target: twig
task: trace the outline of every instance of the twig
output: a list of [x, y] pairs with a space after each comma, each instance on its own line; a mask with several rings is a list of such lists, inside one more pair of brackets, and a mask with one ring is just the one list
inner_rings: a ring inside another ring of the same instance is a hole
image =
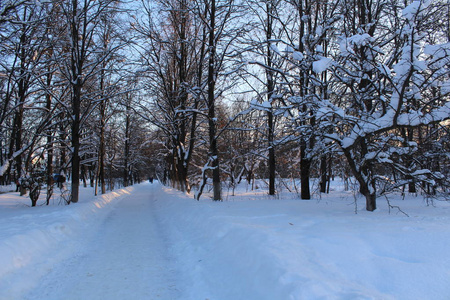
[[397, 214], [399, 212], [403, 214], [408, 217], [410, 216], [402, 210], [399, 206], [393, 205], [390, 203], [390, 201], [387, 196], [384, 196], [388, 204], [389, 210], [389, 215], [391, 211], [391, 209], [395, 209], [394, 208], [398, 210]]

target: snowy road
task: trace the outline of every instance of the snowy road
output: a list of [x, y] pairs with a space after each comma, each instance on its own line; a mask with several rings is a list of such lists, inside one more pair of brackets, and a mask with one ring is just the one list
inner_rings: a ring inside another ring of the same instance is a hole
[[134, 192], [120, 201], [96, 233], [88, 240], [82, 241], [77, 255], [63, 262], [57, 266], [47, 275], [43, 281], [26, 299], [161, 299], [178, 299], [178, 292], [175, 283], [176, 272], [171, 268], [173, 264], [166, 250], [167, 242], [161, 234], [159, 225], [153, 209], [156, 195], [152, 192], [161, 190], [145, 185], [136, 188]]

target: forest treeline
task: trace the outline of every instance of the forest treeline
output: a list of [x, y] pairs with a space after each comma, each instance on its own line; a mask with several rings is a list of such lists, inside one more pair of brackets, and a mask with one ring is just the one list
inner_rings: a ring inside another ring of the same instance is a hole
[[[42, 186], [47, 188], [47, 204], [55, 182], [68, 180], [70, 194], [67, 203], [77, 203], [80, 184], [95, 186], [96, 193], [153, 177], [200, 198], [205, 188], [212, 191], [213, 200], [221, 200], [224, 184], [232, 187], [244, 180], [264, 179], [270, 195], [275, 195], [281, 186], [298, 192], [301, 199], [310, 199], [315, 181], [320, 193], [329, 192], [330, 179], [338, 177], [355, 181], [354, 188], [365, 197], [367, 210], [375, 211], [377, 197], [394, 192], [424, 193], [429, 196], [449, 198], [450, 130], [450, 3], [445, 0], [426, 1], [394, 0], [143, 0], [3, 0], [0, 4], [0, 177], [3, 184], [18, 183], [22, 190], [29, 189], [34, 206]], [[288, 178], [300, 180], [299, 187], [286, 184]]]

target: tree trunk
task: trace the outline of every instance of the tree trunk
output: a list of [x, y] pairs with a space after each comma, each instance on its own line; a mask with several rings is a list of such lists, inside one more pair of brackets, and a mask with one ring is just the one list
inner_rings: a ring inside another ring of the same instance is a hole
[[376, 194], [373, 193], [369, 193], [365, 195], [366, 199], [366, 210], [368, 211], [372, 211], [376, 210]]
[[[71, 0], [71, 9], [68, 21], [70, 25], [71, 59], [70, 69], [71, 74], [72, 106], [71, 142], [72, 146], [71, 173], [71, 195], [70, 202], [75, 203], [79, 201], [80, 162], [80, 158], [79, 154], [80, 148], [81, 99], [82, 99], [81, 95], [83, 83], [83, 66], [86, 53], [86, 40], [83, 38], [80, 26], [87, 26], [87, 7], [82, 7], [80, 12], [78, 5], [78, 0]], [[81, 20], [79, 18], [83, 19], [84, 23], [79, 23]]]
[[[47, 133], [47, 143], [46, 147], [47, 151], [47, 178], [46, 182], [47, 186], [47, 190], [46, 205], [49, 205], [50, 199], [53, 193], [53, 135], [52, 128], [48, 126]], [[51, 111], [52, 97], [49, 91], [46, 95], [46, 110], [49, 115]], [[46, 84], [47, 88], [50, 88], [51, 84], [52, 77], [50, 71], [47, 76], [47, 80]]]
[[124, 187], [130, 186], [129, 185], [129, 164], [130, 146], [129, 142], [130, 136], [130, 125], [131, 119], [130, 121], [131, 109], [131, 103], [130, 95], [127, 95], [126, 101], [126, 105], [125, 110], [126, 108], [125, 121], [125, 132], [124, 153], [124, 160], [123, 177]]
[[82, 165], [81, 172], [81, 176], [83, 183], [83, 187], [86, 188], [87, 186], [88, 170], [86, 165]]
[[[376, 188], [374, 180], [371, 175], [372, 170], [370, 164], [364, 166], [358, 167], [352, 153], [353, 149], [345, 149], [344, 147], [343, 151], [348, 163], [350, 169], [358, 182], [360, 186], [360, 192], [366, 199], [366, 211], [374, 211], [376, 208]], [[367, 153], [364, 146], [366, 141], [363, 139], [360, 143], [363, 149], [361, 149], [362, 154], [363, 158], [366, 152]]]
[[268, 142], [272, 144], [269, 148], [268, 166], [269, 168], [269, 195], [275, 195], [276, 191], [275, 190], [275, 183], [276, 171], [275, 173], [276, 165], [275, 150], [273, 144], [273, 140]]
[[210, 151], [209, 156], [210, 156], [211, 166], [213, 169], [213, 200], [217, 201], [221, 200], [221, 193], [220, 170], [218, 154], [216, 131], [215, 106], [215, 84], [216, 76], [215, 63], [216, 47], [215, 32], [216, 26], [215, 22], [216, 6], [216, 1], [212, 0], [211, 2], [209, 36], [209, 49], [208, 80], [208, 115]]
[[301, 199], [306, 200], [307, 200], [311, 199], [310, 188], [309, 180], [310, 178], [310, 173], [311, 159], [307, 157], [306, 148], [307, 150], [306, 142], [303, 138], [301, 141], [300, 154], [300, 163], [301, 195]]
[[[305, 200], [309, 200], [311, 198], [310, 191], [310, 186], [309, 181], [311, 161], [307, 155], [307, 137], [305, 136], [301, 138], [300, 145], [300, 169], [301, 191], [301, 199]], [[299, 46], [298, 51], [302, 53], [305, 51], [305, 44], [306, 42], [304, 38], [308, 35], [305, 25], [309, 25], [311, 18], [304, 19], [304, 16], [309, 16], [309, 8], [308, 1], [300, 0], [297, 5], [298, 15], [300, 20], [299, 25]], [[308, 71], [304, 68], [300, 70], [299, 87], [300, 96], [305, 97], [308, 93]], [[305, 113], [307, 109], [306, 105], [303, 105], [302, 109]], [[307, 125], [303, 120], [302, 125]], [[311, 26], [307, 27], [310, 29]]]
[[[182, 0], [179, 4], [180, 6], [179, 34], [180, 44], [180, 53], [178, 61], [179, 76], [178, 77], [180, 86], [178, 96], [180, 104], [180, 110], [183, 111], [186, 109], [186, 104], [188, 100], [188, 95], [187, 88], [185, 84], [189, 80], [188, 77], [187, 64], [188, 54], [186, 45], [188, 20], [187, 11], [187, 5], [186, 0]], [[177, 136], [177, 158], [178, 156], [177, 165], [177, 177], [179, 188], [182, 192], [189, 191], [187, 174], [188, 172], [187, 168], [188, 164], [185, 150], [187, 130], [187, 114], [183, 112], [181, 115], [181, 119], [179, 124], [179, 133]]]
[[366, 210], [369, 211], [374, 211], [376, 208], [376, 195], [375, 191], [371, 190], [368, 182], [367, 182], [363, 180], [358, 180], [360, 185], [360, 192], [366, 199]]
[[[106, 118], [105, 113], [106, 108], [105, 107], [105, 101], [106, 100], [102, 99], [100, 105], [100, 137], [99, 150], [98, 157], [99, 155], [98, 164], [98, 169], [99, 167], [98, 174], [99, 181], [101, 188], [101, 193], [104, 194], [106, 193], [105, 172], [105, 128], [106, 124], [105, 119]], [[100, 87], [103, 88], [103, 86]]]
[[[271, 38], [272, 40], [273, 20], [273, 4], [271, 1], [267, 1], [266, 4], [267, 22], [266, 35], [266, 39], [267, 63], [268, 69], [266, 69], [266, 77], [267, 97], [267, 101], [272, 105], [274, 90], [275, 89], [274, 84], [273, 72], [271, 69], [273, 66], [272, 56], [273, 54], [271, 50], [270, 43]], [[269, 179], [269, 195], [275, 195], [275, 176], [276, 160], [275, 156], [274, 133], [274, 117], [273, 113], [272, 108], [267, 111], [268, 123], [268, 157]]]
[[72, 101], [72, 110], [73, 116], [71, 134], [72, 150], [71, 177], [71, 197], [70, 202], [77, 203], [79, 199], [79, 192], [80, 170], [80, 158], [79, 154], [80, 146], [80, 113], [81, 91], [81, 85], [78, 84], [74, 86], [74, 93]]
[[327, 159], [326, 155], [325, 155], [321, 157], [321, 163], [320, 167], [321, 173], [320, 188], [320, 192], [322, 193], [326, 193], [327, 189], [328, 176], [327, 171]]
[[[26, 51], [25, 47], [26, 39], [25, 28], [23, 28], [24, 32], [22, 34], [20, 38], [21, 42], [20, 43], [19, 55], [20, 63], [20, 78], [18, 81], [18, 105], [15, 114], [13, 124], [13, 134], [15, 146], [14, 145], [15, 151], [19, 151], [22, 147], [23, 123], [24, 105], [26, 97], [27, 86], [28, 84], [26, 79], [27, 77], [25, 67], [27, 57], [25, 51]], [[22, 155], [18, 155], [15, 160], [17, 175], [19, 179], [22, 175], [23, 164]], [[26, 193], [26, 189], [22, 186], [20, 190], [20, 195], [22, 196]]]

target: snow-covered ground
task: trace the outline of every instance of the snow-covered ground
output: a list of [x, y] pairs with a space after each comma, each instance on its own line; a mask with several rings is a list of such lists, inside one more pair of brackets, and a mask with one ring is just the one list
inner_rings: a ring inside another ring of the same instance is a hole
[[364, 211], [363, 201], [355, 208], [353, 195], [343, 191], [337, 184], [330, 195], [324, 195], [319, 199], [308, 201], [297, 200], [295, 194], [283, 193], [274, 199], [266, 195], [263, 189], [252, 191], [244, 185], [238, 188], [235, 196], [228, 195], [224, 202], [213, 202], [206, 197], [196, 202], [192, 197], [157, 184], [144, 183], [94, 198], [91, 189], [82, 189], [80, 203], [67, 206], [57, 205], [57, 196], [51, 206], [29, 207], [29, 199], [14, 193], [0, 194], [0, 299], [208, 299], [212, 300], [246, 299], [450, 299], [450, 203], [436, 201], [429, 207], [422, 197], [409, 196], [404, 200], [394, 196], [390, 201], [392, 205], [398, 205], [409, 217], [395, 209], [389, 210], [385, 200], [380, 199], [377, 211], [371, 213]]

